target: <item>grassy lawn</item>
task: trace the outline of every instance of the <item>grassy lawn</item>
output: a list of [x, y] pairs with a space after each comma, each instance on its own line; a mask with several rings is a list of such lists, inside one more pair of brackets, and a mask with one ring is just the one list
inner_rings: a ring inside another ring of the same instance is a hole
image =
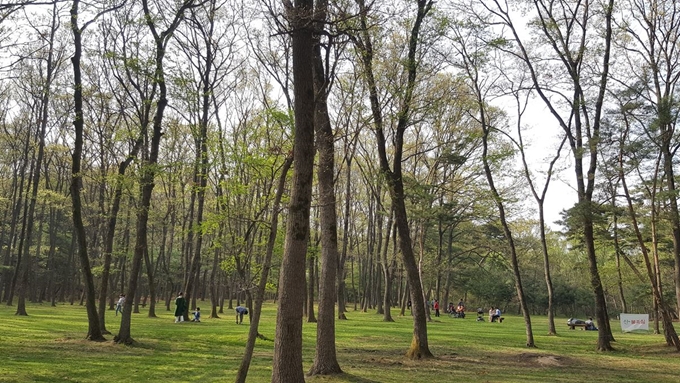
[[[410, 361], [403, 357], [411, 341], [412, 323], [409, 317], [395, 317], [396, 323], [383, 323], [380, 315], [349, 311], [347, 321], [337, 322], [337, 347], [339, 362], [345, 373], [339, 376], [307, 378], [307, 382], [582, 382], [680, 382], [680, 354], [665, 346], [662, 334], [621, 334], [618, 321], [612, 322], [616, 351], [609, 353], [595, 352], [597, 333], [566, 329], [566, 319], [558, 319], [559, 336], [547, 336], [546, 317], [532, 317], [537, 349], [524, 348], [525, 331], [521, 317], [507, 316], [502, 324], [475, 321], [474, 314], [465, 319], [438, 318], [428, 325], [430, 348], [437, 358], [426, 361]], [[172, 314], [159, 307], [159, 318], [147, 318], [145, 313], [132, 315], [132, 334], [138, 343], [132, 347], [116, 345], [111, 342], [95, 343], [82, 340], [88, 327], [84, 307], [65, 305], [28, 305], [28, 317], [15, 317], [15, 307], [0, 307], [0, 382], [229, 382], [234, 380], [247, 337], [248, 325], [235, 325], [231, 309], [219, 319], [204, 318], [202, 323], [173, 323]], [[248, 382], [270, 382], [275, 322], [275, 305], [266, 305], [260, 332], [271, 340], [258, 340]], [[304, 323], [304, 366], [307, 370], [313, 361], [316, 324]], [[117, 334], [120, 319], [110, 311], [107, 315], [107, 328]]]

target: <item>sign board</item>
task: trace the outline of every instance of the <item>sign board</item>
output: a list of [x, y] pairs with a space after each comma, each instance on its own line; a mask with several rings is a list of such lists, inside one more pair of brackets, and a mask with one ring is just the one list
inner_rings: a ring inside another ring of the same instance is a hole
[[621, 328], [623, 332], [628, 332], [638, 330], [649, 331], [649, 314], [631, 314], [621, 313], [620, 318]]

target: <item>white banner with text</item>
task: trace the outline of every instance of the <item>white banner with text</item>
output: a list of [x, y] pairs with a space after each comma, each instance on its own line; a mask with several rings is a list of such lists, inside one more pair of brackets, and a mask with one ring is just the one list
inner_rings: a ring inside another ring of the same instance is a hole
[[628, 332], [638, 330], [642, 330], [649, 331], [649, 314], [631, 314], [621, 313], [620, 318], [621, 328], [623, 332]]

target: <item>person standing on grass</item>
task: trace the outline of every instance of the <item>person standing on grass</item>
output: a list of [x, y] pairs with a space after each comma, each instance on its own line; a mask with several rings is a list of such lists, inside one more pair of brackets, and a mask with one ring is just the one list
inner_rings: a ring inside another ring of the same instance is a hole
[[242, 306], [237, 306], [235, 310], [236, 312], [236, 324], [240, 324], [243, 322], [243, 318], [244, 314], [248, 314], [248, 309]]
[[116, 317], [119, 312], [122, 314], [125, 301], [125, 296], [124, 294], [120, 294], [119, 296], [119, 300], [117, 301], [115, 313]]
[[435, 317], [439, 317], [440, 316], [439, 305], [439, 304], [438, 300], [435, 300], [434, 303]]
[[182, 292], [179, 292], [179, 293], [175, 301], [176, 309], [174, 314], [175, 318], [175, 323], [182, 322], [184, 322], [184, 313], [186, 309], [187, 305], [186, 300], [184, 297]]

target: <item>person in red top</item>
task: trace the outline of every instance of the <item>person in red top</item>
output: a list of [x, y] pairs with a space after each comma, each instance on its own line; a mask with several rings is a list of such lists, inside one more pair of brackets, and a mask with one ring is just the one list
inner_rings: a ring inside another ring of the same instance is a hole
[[435, 311], [435, 317], [439, 317], [440, 315], [439, 308], [439, 304], [438, 300], [436, 300], [434, 301], [434, 305], [433, 307]]

